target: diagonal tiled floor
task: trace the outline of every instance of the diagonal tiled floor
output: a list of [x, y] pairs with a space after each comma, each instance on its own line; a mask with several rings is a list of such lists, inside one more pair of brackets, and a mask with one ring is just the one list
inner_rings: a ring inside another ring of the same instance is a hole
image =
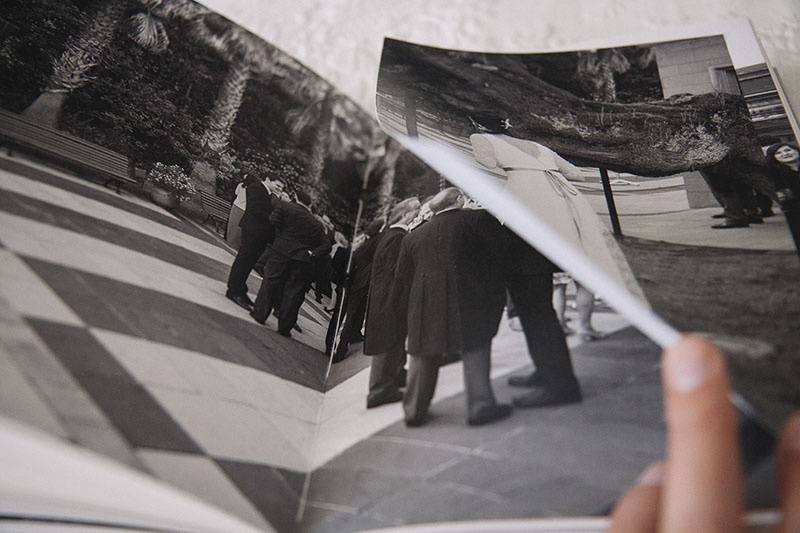
[[315, 304], [303, 308], [301, 342], [285, 339], [252, 321], [247, 314], [224, 298], [225, 282], [232, 256], [200, 230], [126, 192], [123, 197], [89, 182], [34, 164], [0, 158], [0, 296], [3, 306], [2, 380], [1, 411], [153, 474], [230, 511], [256, 525], [292, 529], [306, 475], [308, 448], [313, 440], [317, 410], [321, 407], [327, 360], [316, 348], [322, 345], [326, 316]]

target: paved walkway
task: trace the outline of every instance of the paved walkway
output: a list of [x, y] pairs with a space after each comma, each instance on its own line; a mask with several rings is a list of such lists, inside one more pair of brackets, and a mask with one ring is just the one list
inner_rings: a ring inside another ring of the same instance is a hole
[[[720, 230], [709, 226], [723, 222], [710, 216], [721, 212], [721, 208], [689, 209], [683, 178], [679, 177], [657, 179], [643, 179], [639, 182], [632, 181], [628, 184], [612, 185], [615, 202], [620, 219], [620, 224], [624, 235], [655, 241], [660, 241], [693, 246], [712, 246], [718, 248], [733, 248], [747, 250], [782, 250], [791, 251], [795, 249], [786, 221], [778, 209], [775, 216], [765, 219], [764, 224], [752, 224], [747, 228], [739, 228]], [[600, 183], [581, 184], [581, 189], [602, 220], [609, 223], [607, 206]]]
[[322, 406], [327, 360], [319, 350], [326, 325], [315, 303], [307, 301], [300, 319], [304, 343], [279, 337], [272, 322], [265, 328], [254, 323], [245, 311], [224, 298], [225, 282], [232, 256], [205, 232], [129, 193], [120, 195], [80, 178], [31, 163], [0, 158], [0, 293], [3, 335], [0, 381], [0, 411], [159, 477], [261, 527], [271, 524], [285, 532], [292, 528], [306, 477], [318, 412]]
[[[659, 350], [632, 328], [624, 328], [604, 339], [572, 348], [573, 360], [586, 397], [582, 404], [544, 409], [516, 410], [508, 420], [478, 428], [466, 428], [464, 421], [465, 397], [460, 393], [433, 402], [431, 422], [420, 428], [407, 428], [399, 421], [365, 438], [313, 472], [303, 522], [310, 530], [337, 532], [433, 521], [523, 517], [575, 516], [604, 514], [624, 489], [632, 483], [643, 467], [663, 455], [664, 431], [661, 414], [658, 358]], [[517, 342], [522, 335], [504, 329], [495, 341], [494, 352], [517, 351], [523, 360], [528, 356]], [[498, 399], [507, 401], [518, 392], [505, 384], [507, 373], [493, 380]]]

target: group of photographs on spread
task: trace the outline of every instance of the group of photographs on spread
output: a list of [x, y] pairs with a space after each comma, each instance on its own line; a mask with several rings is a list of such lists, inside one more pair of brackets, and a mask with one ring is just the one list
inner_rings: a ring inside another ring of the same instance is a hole
[[[681, 331], [698, 331], [716, 341], [727, 357], [744, 422], [765, 438], [800, 401], [800, 162], [795, 123], [748, 23], [739, 21], [561, 52], [506, 54], [445, 50], [386, 38], [378, 74], [376, 119], [287, 54], [192, 0], [70, 2], [6, 2], [0, 10], [0, 173], [4, 285], [23, 269], [67, 317], [33, 309], [20, 290], [0, 293], [107, 420], [126, 452], [101, 446], [65, 423], [57, 434], [137, 468], [219, 506], [254, 526], [281, 530], [342, 531], [446, 520], [603, 515], [644, 466], [662, 454], [664, 436], [658, 370], [659, 352]], [[204, 484], [152, 450], [167, 450], [214, 464]], [[122, 196], [91, 184], [98, 177], [125, 191]], [[258, 415], [232, 426], [244, 403]], [[768, 450], [753, 451], [753, 470]], [[200, 383], [198, 369], [215, 368]]]

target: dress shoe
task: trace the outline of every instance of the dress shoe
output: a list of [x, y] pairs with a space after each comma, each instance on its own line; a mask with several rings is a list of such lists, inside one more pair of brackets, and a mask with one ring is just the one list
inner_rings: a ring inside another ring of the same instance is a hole
[[489, 404], [480, 407], [470, 414], [467, 421], [469, 426], [477, 426], [486, 424], [506, 418], [511, 415], [513, 409], [511, 405], [507, 404]]
[[546, 389], [537, 389], [520, 396], [513, 398], [513, 403], [516, 407], [523, 408], [530, 408], [552, 406], [563, 405], [582, 402], [582, 396], [579, 390], [571, 393], [559, 393]]
[[402, 401], [403, 395], [398, 389], [389, 389], [373, 396], [371, 394], [367, 399], [367, 409], [375, 408], [376, 407], [387, 404]]
[[761, 224], [765, 223], [764, 222], [762, 216], [755, 214], [749, 214], [748, 217], [748, 223]]
[[427, 415], [421, 415], [423, 416], [412, 418], [407, 418], [404, 420], [406, 427], [412, 428], [415, 427], [419, 427], [423, 425], [427, 422]]
[[512, 376], [508, 378], [508, 385], [514, 387], [530, 387], [545, 386], [545, 381], [540, 372], [535, 371], [523, 376]]
[[342, 361], [346, 359], [349, 355], [349, 345], [340, 345], [337, 349], [333, 356], [332, 361], [334, 364]]
[[252, 309], [249, 314], [253, 319], [256, 322], [261, 325], [265, 325], [266, 321], [266, 319], [262, 319], [256, 315], [254, 311]]
[[226, 298], [232, 301], [247, 311], [251, 311], [253, 308], [253, 303], [247, 295], [234, 295], [226, 292]]
[[712, 225], [711, 228], [714, 229], [722, 229], [741, 228], [745, 228], [749, 227], [749, 223], [745, 221], [741, 222], [733, 222], [727, 221], [721, 224]]
[[302, 333], [303, 330], [302, 329], [299, 325], [295, 323], [292, 328], [293, 330], [299, 332], [297, 333]]
[[759, 213], [762, 218], [766, 218], [775, 216], [775, 212], [770, 208], [766, 209], [759, 209], [760, 213]]
[[278, 333], [280, 335], [287, 338], [292, 338], [292, 335], [290, 330], [288, 331], [283, 331], [279, 330]]
[[582, 330], [576, 330], [575, 334], [579, 336], [580, 339], [586, 342], [601, 339], [604, 337], [604, 334], [592, 328]]

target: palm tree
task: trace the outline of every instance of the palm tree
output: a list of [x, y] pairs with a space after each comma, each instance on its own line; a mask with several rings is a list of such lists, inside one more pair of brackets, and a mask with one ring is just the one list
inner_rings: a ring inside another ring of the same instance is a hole
[[113, 39], [116, 30], [121, 21], [127, 7], [127, 0], [108, 0], [98, 11], [84, 30], [79, 34], [68, 41], [62, 55], [53, 61], [53, 68], [48, 82], [43, 92], [24, 110], [23, 115], [51, 127], [56, 127], [59, 121], [65, 100], [69, 93], [85, 85], [94, 79], [91, 72], [102, 60]]
[[238, 26], [228, 24], [223, 34], [214, 33], [202, 20], [193, 26], [193, 35], [221, 55], [229, 64], [226, 75], [218, 92], [216, 100], [207, 120], [206, 129], [202, 137], [202, 146], [219, 156], [227, 149], [231, 131], [241, 106], [248, 81], [254, 74], [266, 74], [271, 77], [286, 75], [286, 70], [281, 64], [278, 51]]
[[250, 63], [245, 59], [239, 59], [230, 62], [226, 75], [219, 90], [216, 100], [207, 120], [207, 126], [202, 138], [202, 143], [205, 148], [217, 154], [222, 154], [228, 146], [231, 130], [242, 102], [247, 83], [251, 75]]
[[228, 69], [220, 87], [213, 107], [206, 121], [206, 126], [201, 139], [201, 147], [204, 153], [203, 157], [193, 165], [192, 176], [199, 187], [210, 192], [215, 191], [218, 171], [218, 163], [228, 147], [231, 133], [243, 100], [248, 81], [256, 74], [266, 74], [270, 76], [287, 76], [287, 71], [280, 59], [280, 53], [238, 26], [226, 24], [223, 33], [213, 31], [203, 20], [199, 19], [193, 25], [192, 33], [199, 40], [223, 57], [228, 62]]
[[381, 204], [381, 216], [387, 216], [390, 207], [393, 195], [397, 161], [403, 150], [402, 145], [395, 141], [389, 137], [384, 135], [385, 139], [382, 145], [382, 152], [375, 154], [381, 158], [382, 175], [381, 178], [381, 183], [378, 190], [378, 198]]
[[314, 134], [310, 152], [310, 162], [306, 172], [309, 184], [317, 183], [321, 178], [329, 148], [333, 125], [333, 108], [337, 95], [331, 86], [320, 87], [315, 79], [304, 80], [299, 92], [310, 97], [310, 103], [303, 108], [294, 109], [288, 112], [286, 120], [290, 127], [290, 132], [298, 138], [313, 128]]
[[299, 82], [284, 81], [284, 88], [291, 93], [300, 95], [302, 101], [308, 102], [304, 106], [291, 110], [287, 113], [286, 120], [292, 134], [299, 138], [313, 131], [310, 153], [310, 162], [306, 172], [308, 184], [312, 185], [320, 182], [326, 158], [330, 157], [343, 160], [353, 153], [362, 158], [369, 158], [368, 149], [362, 145], [364, 139], [374, 138], [377, 134], [374, 130], [375, 126], [359, 121], [359, 110], [356, 105], [322, 79], [309, 75]]
[[[57, 127], [66, 97], [72, 92], [93, 81], [92, 70], [102, 62], [113, 42], [115, 34], [131, 4], [129, 0], [106, 0], [81, 33], [69, 39], [62, 54], [53, 61], [53, 68], [45, 89], [22, 114], [50, 127]], [[195, 20], [209, 13], [207, 9], [189, 0], [139, 0], [139, 5], [146, 10], [130, 16], [128, 36], [135, 42], [150, 52], [159, 53], [165, 50], [170, 42], [161, 18], [175, 17], [187, 20]]]
[[643, 47], [628, 53], [630, 57], [626, 56], [621, 49], [613, 48], [584, 52], [579, 52], [576, 75], [580, 82], [589, 88], [592, 99], [597, 102], [617, 102], [617, 96], [615, 75], [627, 73], [633, 66], [631, 61], [640, 68], [647, 68], [655, 59], [655, 54], [652, 47]]

